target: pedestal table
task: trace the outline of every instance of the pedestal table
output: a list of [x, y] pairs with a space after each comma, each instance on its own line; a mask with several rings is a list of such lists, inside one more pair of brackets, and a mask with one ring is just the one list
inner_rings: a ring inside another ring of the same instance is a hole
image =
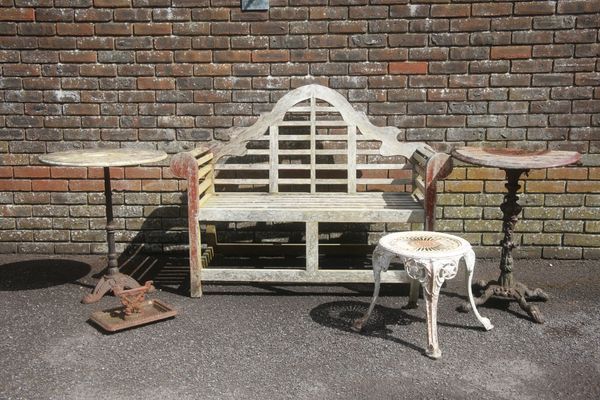
[[[504, 238], [500, 241], [501, 248], [500, 275], [497, 281], [491, 281], [483, 286], [483, 294], [474, 301], [476, 305], [482, 304], [492, 297], [518, 301], [521, 308], [525, 311], [538, 323], [543, 323], [543, 318], [537, 306], [527, 303], [527, 300], [547, 300], [548, 296], [541, 288], [530, 289], [525, 285], [515, 280], [513, 276], [513, 263], [512, 250], [517, 246], [513, 241], [513, 231], [522, 208], [518, 203], [517, 193], [520, 188], [519, 180], [523, 172], [527, 174], [529, 170], [564, 166], [579, 161], [581, 157], [579, 153], [571, 151], [562, 151], [550, 150], [530, 151], [518, 149], [462, 147], [454, 150], [452, 154], [457, 159], [476, 165], [499, 168], [505, 171], [507, 183], [505, 185], [507, 192], [500, 207], [503, 213], [503, 228]], [[464, 308], [469, 308], [466, 304]]]
[[82, 302], [86, 304], [96, 302], [106, 293], [117, 288], [121, 289], [140, 287], [139, 283], [129, 276], [120, 272], [118, 266], [114, 234], [116, 227], [114, 223], [110, 171], [110, 167], [116, 167], [133, 166], [161, 161], [167, 157], [166, 153], [162, 151], [120, 148], [122, 149], [88, 149], [59, 152], [43, 155], [38, 158], [42, 163], [59, 166], [84, 167], [102, 167], [104, 171], [105, 200], [107, 224], [106, 226], [108, 250], [108, 272], [100, 280], [92, 292], [83, 298]]

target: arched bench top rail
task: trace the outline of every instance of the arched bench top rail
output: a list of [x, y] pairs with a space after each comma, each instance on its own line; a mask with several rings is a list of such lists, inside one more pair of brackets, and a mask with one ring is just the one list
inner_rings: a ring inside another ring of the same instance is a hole
[[236, 129], [236, 133], [227, 144], [214, 149], [216, 160], [224, 156], [241, 156], [247, 153], [246, 142], [260, 138], [272, 126], [277, 126], [281, 124], [287, 112], [298, 103], [314, 98], [328, 103], [339, 112], [346, 124], [356, 126], [365, 139], [378, 141], [382, 142], [379, 151], [382, 156], [403, 156], [409, 159], [417, 149], [428, 147], [425, 143], [419, 142], [412, 143], [408, 142], [400, 142], [396, 139], [401, 130], [395, 127], [378, 127], [372, 124], [364, 113], [356, 111], [352, 106], [339, 92], [317, 84], [310, 84], [293, 90], [281, 98], [269, 113], [262, 114], [252, 126]]

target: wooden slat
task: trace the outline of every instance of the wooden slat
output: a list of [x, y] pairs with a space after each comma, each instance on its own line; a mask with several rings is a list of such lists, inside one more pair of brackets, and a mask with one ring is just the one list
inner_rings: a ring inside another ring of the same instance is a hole
[[270, 162], [269, 177], [269, 193], [278, 193], [278, 169], [279, 159], [278, 126], [270, 126], [269, 130], [270, 134], [270, 154], [269, 158]]
[[198, 179], [202, 179], [203, 178], [213, 170], [213, 166], [209, 164], [210, 165], [206, 165], [198, 170]]
[[213, 153], [209, 153], [197, 159], [197, 164], [200, 166], [213, 159]]
[[[269, 170], [270, 165], [266, 163], [234, 164], [220, 164], [218, 163], [213, 166], [217, 170]], [[407, 170], [413, 167], [409, 164], [366, 164], [356, 164], [356, 170]], [[349, 166], [345, 163], [338, 163], [334, 164], [316, 164], [316, 170], [323, 169], [346, 170]], [[310, 164], [279, 164], [279, 169], [293, 169], [310, 170]]]
[[409, 164], [378, 164], [374, 163], [372, 164], [357, 164], [356, 167], [359, 170], [388, 170], [386, 169], [395, 170], [397, 169], [400, 170], [408, 169], [412, 166]]
[[[373, 283], [373, 273], [369, 270], [352, 270], [348, 269], [338, 270], [319, 270], [315, 273], [311, 273], [304, 270], [294, 269], [262, 269], [220, 268], [204, 268], [202, 271], [202, 280], [209, 282], [262, 282], [285, 283], [303, 282], [310, 283]], [[404, 270], [392, 270], [381, 273], [381, 283], [409, 283], [410, 279]]]
[[348, 125], [346, 121], [342, 120], [337, 121], [325, 120], [309, 120], [305, 121], [282, 121], [277, 124], [280, 126], [311, 126], [314, 121], [315, 126], [336, 127], [343, 127]]
[[380, 151], [376, 149], [357, 149], [357, 154], [360, 155], [380, 155]]
[[356, 150], [356, 125], [349, 125], [347, 131], [348, 135], [347, 152], [347, 163], [348, 167], [347, 182], [348, 187], [347, 188], [348, 193], [356, 193], [356, 157], [357, 159]]
[[412, 179], [404, 179], [384, 178], [359, 178], [356, 180], [358, 184], [375, 184], [386, 185], [384, 184], [393, 185], [403, 185], [412, 183]]
[[316, 116], [316, 101], [314, 93], [310, 97], [310, 134], [311, 138], [310, 145], [310, 163], [311, 167], [310, 172], [310, 192], [315, 194], [316, 190], [316, 185], [314, 181], [316, 177], [316, 170], [315, 166], [316, 162], [316, 122], [315, 124]]
[[269, 179], [263, 178], [265, 179], [228, 179], [218, 178], [214, 181], [216, 185], [223, 185], [240, 184], [238, 185], [248, 184], [252, 185], [253, 184], [269, 184]]
[[205, 179], [199, 184], [198, 189], [199, 195], [200, 195], [207, 191], [207, 189], [211, 189], [212, 187], [213, 179]]
[[422, 153], [416, 150], [412, 157], [415, 162], [423, 166], [424, 166], [427, 164], [428, 158]]
[[[339, 113], [339, 111], [335, 107], [320, 106], [318, 107], [314, 107], [315, 112], [319, 112]], [[300, 112], [305, 113], [309, 112], [313, 109], [309, 106], [296, 106], [288, 109], [288, 112]]]
[[250, 163], [248, 164], [215, 164], [215, 169], [218, 170], [270, 170], [270, 164], [264, 163]]
[[[311, 140], [311, 135], [308, 133], [304, 135], [300, 134], [301, 135], [289, 135], [279, 134], [279, 141], [307, 141]], [[328, 141], [346, 141], [347, 139], [346, 135], [315, 135], [315, 140]], [[254, 141], [264, 142], [271, 140], [267, 135], [263, 138], [259, 138]]]

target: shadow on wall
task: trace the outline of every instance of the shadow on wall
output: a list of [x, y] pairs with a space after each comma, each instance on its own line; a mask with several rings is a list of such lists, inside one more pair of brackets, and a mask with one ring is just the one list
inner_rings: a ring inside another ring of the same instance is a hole
[[[129, 275], [142, 284], [148, 280], [154, 281], [155, 286], [163, 290], [187, 295], [189, 291], [189, 263], [187, 245], [187, 209], [186, 204], [156, 207], [145, 219], [143, 223], [138, 229], [137, 233], [132, 239], [128, 239], [127, 247], [119, 255], [118, 263], [121, 272]], [[95, 276], [97, 278], [102, 277], [103, 271]], [[184, 192], [181, 197], [186, 197]]]

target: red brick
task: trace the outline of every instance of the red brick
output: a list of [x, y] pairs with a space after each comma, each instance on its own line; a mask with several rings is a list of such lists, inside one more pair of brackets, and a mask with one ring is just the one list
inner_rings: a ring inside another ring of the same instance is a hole
[[141, 181], [139, 180], [116, 180], [112, 182], [111, 181], [111, 186], [114, 191], [140, 191], [141, 189]]
[[565, 193], [565, 181], [526, 181], [526, 192], [535, 193]]
[[475, 16], [490, 16], [507, 15], [511, 15], [513, 6], [512, 3], [486, 3], [485, 2], [481, 3], [473, 4], [472, 15]]
[[80, 72], [81, 76], [109, 77], [116, 77], [116, 65], [82, 65], [80, 68]]
[[94, 25], [90, 23], [57, 23], [57, 34], [60, 36], [94, 36]]
[[134, 34], [137, 35], [148, 36], [167, 35], [171, 35], [172, 31], [172, 25], [169, 23], [135, 23], [134, 26]]
[[227, 76], [231, 75], [232, 69], [232, 64], [202, 64], [200, 65], [194, 65], [194, 76]]
[[233, 50], [229, 51], [214, 51], [214, 62], [236, 62], [247, 63], [251, 61], [251, 52], [246, 50]]
[[492, 47], [491, 52], [491, 59], [518, 59], [531, 58], [531, 53], [532, 49], [531, 46], [502, 46], [498, 47]]
[[0, 14], [0, 21], [35, 21], [35, 10], [32, 8], [14, 8], [8, 9], [4, 8]]
[[[569, 167], [567, 168], [553, 168], [548, 170], [547, 173], [548, 179], [552, 179], [554, 180], [558, 179], [575, 180], [584, 180], [588, 178], [588, 169], [583, 167]], [[590, 179], [593, 179], [591, 175], [593, 168], [590, 168]]]
[[467, 4], [451, 4], [449, 5], [432, 5], [431, 10], [431, 17], [468, 17], [470, 14], [470, 6]]
[[93, 63], [97, 62], [97, 53], [93, 51], [68, 51], [66, 52], [60, 52], [59, 57], [60, 61], [64, 63]]
[[125, 168], [125, 177], [128, 179], [161, 179], [161, 167], [132, 167], [130, 168]]
[[105, 8], [120, 8], [131, 7], [131, 0], [94, 0], [94, 6], [100, 8], [104, 7]]
[[68, 188], [71, 191], [83, 191], [98, 192], [104, 190], [104, 182], [101, 180], [95, 180], [89, 179], [87, 180], [73, 180], [69, 181]]
[[130, 36], [133, 30], [131, 24], [125, 23], [106, 23], [102, 24], [95, 24], [95, 34], [98, 36]]
[[83, 167], [52, 167], [50, 171], [52, 178], [87, 178], [87, 168]]
[[428, 69], [428, 62], [389, 62], [389, 74], [426, 74]]
[[33, 191], [68, 191], [68, 181], [66, 180], [42, 179], [44, 180], [32, 180], [31, 182]]
[[252, 52], [252, 62], [267, 62], [271, 63], [278, 62], [289, 62], [289, 50], [257, 50]]
[[158, 78], [146, 77], [137, 78], [137, 83], [138, 89], [143, 90], [170, 90], [175, 89], [175, 80], [171, 78]]
[[156, 180], [142, 181], [142, 191], [148, 191], [152, 192], [161, 191], [167, 192], [172, 191], [178, 191], [178, 180], [168, 180], [162, 179], [164, 180]]
[[31, 180], [20, 180], [12, 179], [10, 180], [0, 180], [0, 191], [31, 191]]
[[12, 178], [13, 174], [13, 167], [7, 166], [3, 166], [1, 167], [0, 168], [0, 178]]
[[84, 104], [75, 103], [71, 104], [64, 104], [64, 115], [99, 115], [100, 113], [99, 104]]
[[477, 193], [483, 191], [483, 181], [448, 181], [444, 183], [445, 191], [450, 192], [464, 192]]
[[29, 166], [25, 167], [14, 167], [14, 176], [17, 178], [45, 178], [50, 177], [50, 168], [41, 166]]
[[[95, 167], [90, 167], [92, 168], [88, 168], [88, 178], [104, 178], [104, 170], [103, 168]], [[124, 168], [112, 167], [110, 169], [110, 173], [111, 179], [123, 179], [124, 177]]]
[[210, 63], [212, 59], [212, 52], [207, 50], [190, 50], [188, 51], [176, 51], [174, 55], [176, 63], [183, 63], [187, 62], [194, 63], [200, 62], [201, 63]]

